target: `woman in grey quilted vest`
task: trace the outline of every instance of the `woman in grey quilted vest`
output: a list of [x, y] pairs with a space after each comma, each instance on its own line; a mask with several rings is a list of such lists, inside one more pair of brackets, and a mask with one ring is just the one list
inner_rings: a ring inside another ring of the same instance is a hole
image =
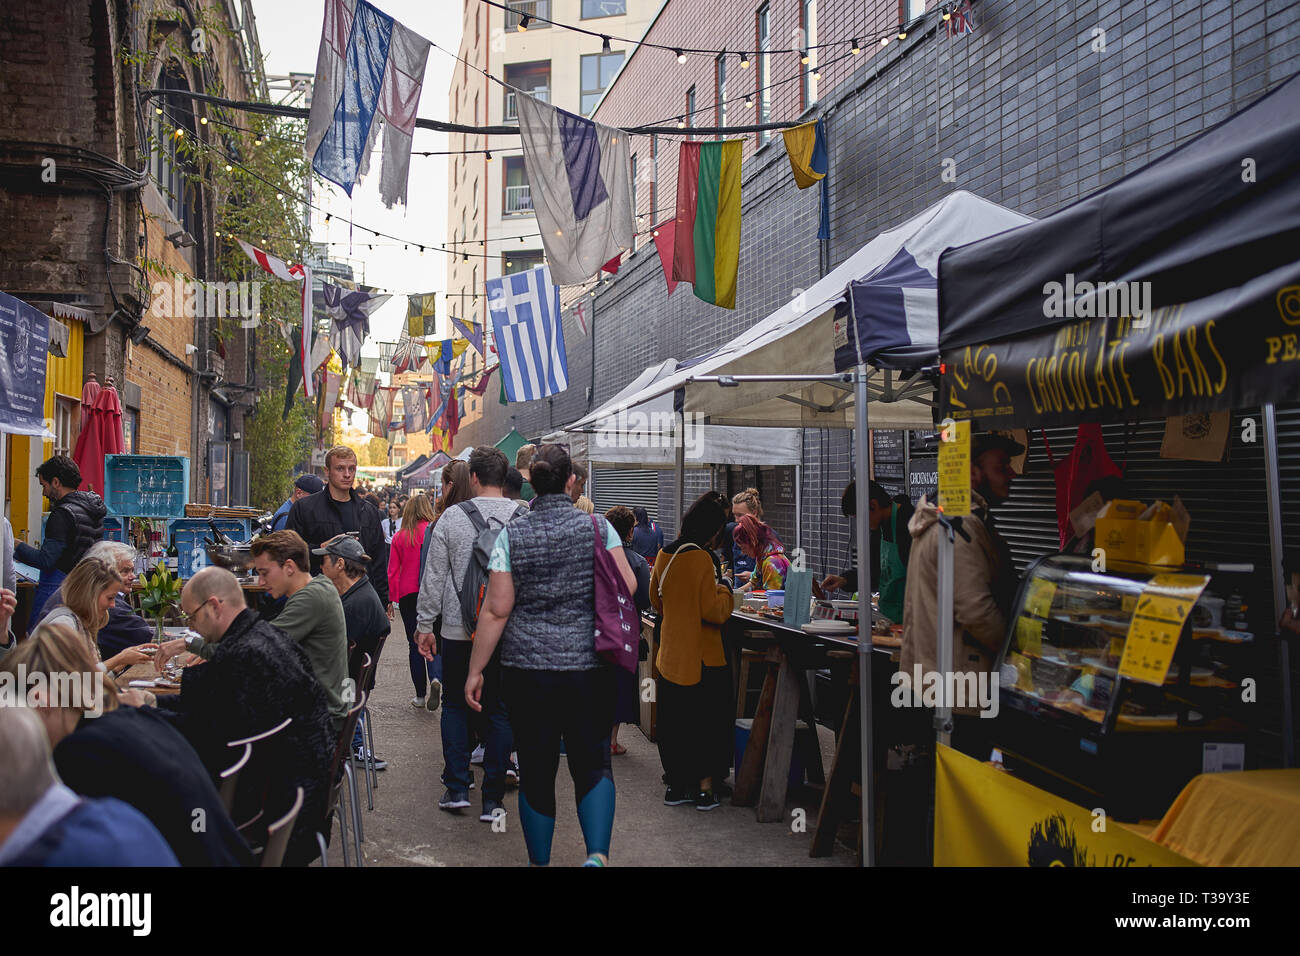
[[520, 767], [519, 813], [529, 858], [532, 865], [548, 865], [555, 822], [555, 780], [563, 741], [576, 794], [577, 812], [588, 854], [587, 866], [607, 864], [614, 816], [615, 790], [610, 765], [610, 735], [614, 712], [615, 674], [596, 656], [594, 625], [595, 590], [594, 549], [598, 543], [610, 552], [630, 592], [635, 590], [635, 577], [626, 560], [618, 534], [602, 516], [589, 516], [575, 507], [566, 490], [573, 472], [567, 451], [555, 444], [538, 448], [531, 465], [530, 482], [537, 493], [529, 513], [509, 523], [498, 536], [489, 563], [489, 582], [479, 618], [465, 691], [468, 706], [479, 712], [484, 669], [500, 644], [502, 671], [502, 695], [509, 711]]

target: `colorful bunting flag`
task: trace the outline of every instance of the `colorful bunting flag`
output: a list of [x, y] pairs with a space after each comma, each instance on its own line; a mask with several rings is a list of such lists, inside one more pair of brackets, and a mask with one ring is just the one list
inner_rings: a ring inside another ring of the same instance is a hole
[[371, 434], [387, 438], [390, 429], [396, 389], [388, 387], [381, 387], [376, 389], [373, 401], [369, 410], [371, 425]]
[[484, 348], [484, 333], [482, 327], [475, 321], [471, 319], [461, 319], [454, 316], [448, 316], [455, 330], [460, 332], [475, 350], [481, 355], [486, 356]]
[[808, 123], [783, 131], [783, 138], [797, 187], [801, 190], [820, 182], [818, 239], [823, 240], [829, 239], [829, 196], [828, 185], [829, 151], [824, 122], [819, 120], [814, 123]]
[[404, 429], [407, 433], [423, 431], [428, 423], [429, 410], [426, 402], [427, 398], [427, 390], [423, 388], [405, 387], [402, 390]]
[[653, 228], [653, 237], [670, 296], [675, 289], [678, 283], [673, 277], [674, 239], [676, 228], [676, 220], [668, 220]]
[[532, 186], [533, 204], [553, 281], [557, 284], [578, 284], [597, 274], [602, 264], [631, 246], [636, 232], [631, 197], [630, 138], [624, 131], [598, 124], [516, 91], [522, 145], [528, 179]]
[[962, 0], [953, 10], [947, 24], [947, 34], [950, 39], [965, 34], [973, 34], [975, 29], [973, 5], [970, 0]]
[[617, 274], [621, 261], [622, 251], [601, 266], [601, 270], [610, 274]]
[[361, 347], [369, 333], [369, 321], [371, 314], [389, 299], [390, 295], [347, 290], [330, 282], [323, 282], [322, 287], [324, 309], [331, 321], [331, 336], [335, 350], [339, 353], [343, 368], [359, 366]]
[[364, 0], [326, 0], [305, 150], [316, 172], [343, 187], [350, 197], [356, 181], [367, 172], [370, 154], [379, 130], [374, 120], [383, 120], [383, 156], [379, 185], [380, 197], [387, 207], [406, 202], [411, 146], [430, 43]]
[[567, 363], [561, 319], [559, 287], [552, 283], [548, 266], [542, 265], [529, 270], [486, 280], [488, 306], [499, 354], [505, 392], [512, 401], [532, 400], [559, 393], [568, 388]]
[[450, 374], [452, 357], [460, 356], [470, 346], [467, 339], [445, 339], [440, 341], [426, 344], [426, 349], [429, 361], [434, 365], [435, 369], [445, 375]]
[[492, 374], [499, 368], [498, 364], [493, 366], [484, 371], [477, 381], [471, 386], [466, 386], [464, 391], [477, 396], [482, 396], [485, 392]]
[[586, 300], [580, 299], [575, 305], [573, 309], [573, 314], [579, 326], [581, 332], [585, 336], [588, 330], [585, 312]]
[[673, 269], [674, 280], [691, 282], [696, 298], [726, 308], [734, 310], [740, 241], [742, 141], [733, 140], [714, 142], [685, 142], [680, 145]]
[[[238, 244], [250, 259], [266, 272], [283, 280], [300, 282], [303, 286], [300, 295], [301, 317], [302, 322], [298, 355], [309, 357], [313, 355], [312, 284], [312, 270], [308, 266], [300, 264], [289, 265], [285, 261], [251, 245], [241, 239], [237, 239]], [[308, 398], [313, 397], [311, 375], [303, 378], [305, 392]]]
[[358, 408], [369, 409], [374, 400], [376, 387], [376, 376], [372, 373], [361, 372], [358, 368], [354, 368], [348, 386], [347, 397], [349, 402]]
[[408, 296], [407, 324], [407, 334], [413, 338], [424, 338], [436, 335], [436, 293], [425, 294]]

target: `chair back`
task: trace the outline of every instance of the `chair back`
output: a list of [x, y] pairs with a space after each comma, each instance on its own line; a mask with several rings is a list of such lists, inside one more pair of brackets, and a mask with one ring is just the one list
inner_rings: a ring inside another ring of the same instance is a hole
[[236, 790], [241, 772], [251, 759], [253, 748], [252, 743], [245, 743], [242, 754], [234, 764], [219, 774], [219, 791], [222, 802], [227, 812], [233, 814]]
[[373, 682], [374, 659], [369, 653], [365, 653], [362, 658], [358, 673], [356, 684], [356, 691], [359, 695], [367, 692]]
[[385, 634], [379, 638], [375, 648], [369, 674], [369, 680], [359, 685], [367, 694], [371, 693], [377, 678], [378, 667], [382, 654], [384, 648], [389, 635]]
[[269, 824], [267, 828], [267, 840], [261, 858], [260, 867], [279, 867], [282, 863], [290, 836], [304, 801], [304, 789], [298, 785], [295, 798], [289, 809], [283, 816]]
[[356, 726], [368, 698], [366, 693], [362, 692], [352, 709], [348, 713], [334, 749], [329, 768], [327, 802], [324, 814], [324, 833], [327, 838], [332, 826], [332, 817], [338, 805], [341, 789], [347, 784], [343, 772], [343, 761], [351, 758], [351, 748]]
[[[286, 738], [283, 733], [292, 723], [293, 717], [286, 717], [282, 722], [262, 732], [226, 743], [229, 748], [242, 748], [247, 756], [237, 774], [238, 779], [229, 783], [231, 804], [228, 808], [240, 831], [252, 845], [262, 842], [264, 832], [260, 826], [255, 830], [252, 825], [265, 819], [268, 804], [275, 802], [274, 792], [288, 792], [287, 781], [282, 780], [277, 752]], [[222, 779], [223, 799], [227, 780]]]

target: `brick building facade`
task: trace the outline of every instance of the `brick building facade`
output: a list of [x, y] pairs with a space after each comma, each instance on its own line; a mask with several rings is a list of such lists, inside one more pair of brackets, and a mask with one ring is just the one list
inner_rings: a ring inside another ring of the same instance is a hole
[[[138, 98], [139, 90], [164, 86], [202, 91], [218, 88], [235, 99], [255, 99], [261, 66], [249, 9], [213, 0], [159, 0], [131, 5], [106, 0], [77, 4], [16, 1], [0, 8], [0, 219], [0, 288], [22, 299], [67, 302], [87, 311], [82, 368], [103, 383], [111, 376], [122, 396], [128, 448], [145, 454], [185, 455], [191, 459], [190, 500], [232, 499], [229, 463], [243, 456], [238, 440], [250, 392], [238, 387], [250, 379], [251, 333], [243, 332], [227, 345], [224, 359], [211, 349], [211, 323], [174, 307], [154, 311], [153, 283], [174, 278], [218, 281], [213, 224], [219, 197], [185, 179], [175, 153], [150, 149], [149, 130], [158, 121], [185, 127], [187, 135], [215, 143], [219, 126], [207, 123], [203, 106], [175, 97], [166, 100], [166, 114], [156, 121], [158, 100]], [[53, 449], [50, 441], [8, 450], [6, 468], [27, 470]], [[209, 474], [209, 449], [222, 446], [213, 460], [228, 462]], [[147, 274], [139, 267], [148, 259], [167, 271]], [[178, 49], [197, 54], [196, 61], [174, 55]], [[80, 401], [80, 388], [65, 396], [62, 401]], [[6, 480], [7, 497], [17, 488]]]
[[[876, 235], [961, 188], [1029, 215], [1044, 216], [1149, 162], [1234, 112], [1300, 69], [1300, 5], [1280, 0], [1225, 0], [1172, 7], [1119, 0], [1086, 0], [1061, 7], [1011, 0], [974, 4], [974, 33], [950, 38], [935, 3], [898, 38], [901, 3], [774, 0], [763, 3], [669, 1], [647, 32], [649, 42], [738, 51], [727, 58], [727, 97], [755, 96], [760, 85], [755, 54], [758, 17], [766, 8], [772, 49], [790, 48], [811, 8], [822, 49], [816, 103], [809, 106], [804, 66], [793, 52], [770, 55], [770, 114], [773, 121], [825, 120], [830, 144], [831, 240], [816, 242], [817, 190], [796, 190], [780, 135], [744, 134], [741, 249], [736, 310], [727, 311], [702, 303], [681, 287], [669, 298], [657, 256], [647, 238], [590, 301], [594, 338], [584, 338], [571, 315], [565, 318], [571, 388], [549, 400], [490, 408], [465, 438], [468, 444], [494, 440], [512, 426], [533, 438], [575, 419], [617, 392], [650, 363], [703, 354], [765, 317]], [[693, 87], [698, 127], [718, 123], [717, 66], [712, 58], [690, 57], [680, 66], [669, 53], [642, 48], [628, 59], [594, 116], [609, 125], [677, 124]], [[848, 524], [839, 514], [839, 495], [850, 474], [852, 451], [849, 433], [806, 430], [801, 493], [804, 535], [812, 568], [834, 568], [848, 552]], [[638, 162], [637, 209], [644, 215], [652, 210], [648, 171], [654, 170], [655, 222], [673, 217], [678, 137], [634, 138]], [[738, 101], [727, 105], [726, 125], [757, 122], [759, 109]], [[671, 475], [661, 475], [661, 518], [673, 525]], [[687, 497], [707, 479], [688, 475]], [[750, 68], [739, 70], [740, 52], [751, 54]]]

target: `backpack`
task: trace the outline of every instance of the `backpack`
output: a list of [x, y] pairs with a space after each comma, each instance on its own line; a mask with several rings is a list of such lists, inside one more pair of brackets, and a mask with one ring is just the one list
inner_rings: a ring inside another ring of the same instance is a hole
[[[495, 517], [490, 525], [472, 501], [465, 501], [458, 505], [474, 526], [476, 535], [471, 556], [465, 573], [456, 590], [460, 602], [463, 627], [472, 640], [485, 594], [489, 575], [488, 567], [490, 556], [498, 536], [506, 524]], [[526, 508], [519, 506], [511, 516], [511, 520], [527, 512]]]

